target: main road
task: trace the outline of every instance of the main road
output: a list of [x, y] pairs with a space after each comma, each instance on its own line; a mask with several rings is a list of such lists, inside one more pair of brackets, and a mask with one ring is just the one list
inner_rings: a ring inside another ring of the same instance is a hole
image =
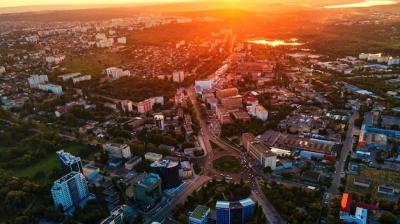
[[166, 218], [172, 214], [172, 210], [178, 205], [184, 203], [187, 197], [195, 191], [211, 180], [211, 178], [203, 175], [204, 176], [197, 176], [191, 181], [185, 183], [183, 187], [182, 191], [178, 192], [174, 195], [167, 197], [148, 213], [144, 215], [145, 219], [145, 223], [148, 224], [154, 222], [162, 222]]
[[332, 194], [329, 196], [334, 196], [338, 194], [338, 190], [340, 183], [341, 178], [344, 173], [345, 166], [347, 158], [352, 149], [353, 145], [353, 138], [354, 122], [358, 117], [358, 112], [353, 111], [353, 115], [350, 117], [347, 131], [345, 140], [343, 143], [342, 149], [340, 155], [340, 157], [338, 161], [336, 161], [335, 174], [333, 178], [331, 186], [329, 190], [329, 194]]
[[[207, 124], [206, 120], [201, 116], [199, 110], [196, 97], [193, 89], [187, 89], [186, 93], [187, 92], [192, 103], [198, 119], [201, 129], [200, 133], [203, 144], [207, 153], [207, 155], [203, 161], [203, 170], [204, 175], [211, 176], [217, 176], [218, 172], [213, 169], [212, 162], [221, 153], [214, 153], [213, 149], [210, 142], [212, 142], [220, 147], [224, 150], [222, 154], [226, 154], [233, 155], [238, 157], [242, 156], [241, 150], [234, 146], [222, 140], [218, 137], [213, 135], [210, 131]], [[285, 221], [281, 218], [279, 214], [272, 205], [267, 199], [262, 191], [258, 185], [256, 178], [260, 176], [250, 168], [243, 173], [236, 175], [231, 174], [229, 175], [239, 177], [233, 179], [243, 179], [249, 182], [252, 189], [252, 196], [258, 203], [262, 208], [267, 220], [267, 223], [276, 224], [285, 223]]]

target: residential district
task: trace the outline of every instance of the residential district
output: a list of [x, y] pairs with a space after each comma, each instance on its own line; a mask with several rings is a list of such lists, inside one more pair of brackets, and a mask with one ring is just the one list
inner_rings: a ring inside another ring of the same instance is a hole
[[[0, 161], [3, 175], [0, 196], [2, 215], [16, 214], [13, 223], [56, 223], [69, 221], [80, 223], [218, 223], [388, 223], [392, 220], [399, 220], [400, 166], [400, 106], [399, 101], [400, 57], [376, 52], [361, 52], [343, 57], [333, 57], [304, 48], [301, 38], [277, 42], [239, 36], [229, 27], [217, 26], [223, 19], [210, 17], [183, 17], [144, 15], [93, 22], [61, 22], [44, 24], [37, 22], [1, 22], [0, 44], [7, 47], [0, 55], [0, 94], [1, 98]], [[195, 27], [199, 22], [203, 26], [213, 25], [214, 29], [200, 33], [196, 38], [183, 38], [167, 44], [146, 44], [145, 34], [160, 35], [175, 27]]]

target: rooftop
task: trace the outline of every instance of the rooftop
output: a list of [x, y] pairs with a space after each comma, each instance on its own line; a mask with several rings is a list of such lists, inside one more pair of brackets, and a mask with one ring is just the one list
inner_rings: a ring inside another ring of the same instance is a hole
[[255, 203], [252, 199], [248, 198], [241, 200], [238, 202], [243, 206], [248, 206], [256, 204]]
[[74, 171], [72, 172], [71, 172], [65, 175], [54, 182], [54, 183], [61, 184], [70, 179], [74, 177], [80, 173]]
[[321, 140], [304, 138], [278, 132], [274, 131], [266, 131], [260, 138], [265, 144], [271, 147], [284, 148], [288, 148], [292, 150], [303, 150], [320, 153], [328, 154], [332, 154], [333, 147], [335, 146], [335, 142]]
[[154, 167], [157, 168], [162, 168], [160, 167], [169, 168], [178, 166], [178, 162], [173, 161], [169, 160], [160, 160], [162, 161], [157, 161], [153, 162], [150, 166], [154, 168]]
[[194, 210], [190, 217], [191, 218], [195, 219], [200, 220], [210, 212], [210, 209], [207, 207], [202, 205], [198, 205]]
[[233, 208], [231, 209], [240, 208], [242, 207], [254, 205], [256, 203], [250, 198], [245, 198], [247, 199], [243, 199], [238, 201], [229, 202], [231, 201], [217, 201], [216, 204], [216, 208]]
[[230, 202], [228, 201], [217, 201], [216, 204], [216, 208], [229, 208], [230, 204]]
[[159, 175], [152, 173], [149, 174], [149, 175], [145, 177], [141, 180], [138, 183], [138, 184], [146, 187], [146, 188], [150, 188], [152, 187], [156, 184], [160, 183], [161, 181], [160, 177], [159, 176]]
[[252, 142], [250, 148], [254, 150], [259, 154], [261, 154], [265, 157], [277, 156], [276, 155], [276, 154], [272, 152], [271, 151], [269, 147], [262, 143], [257, 141], [253, 141], [255, 142]]
[[63, 163], [67, 165], [71, 165], [75, 163], [80, 161], [81, 160], [80, 157], [77, 157], [67, 152], [64, 152], [64, 150], [60, 150], [55, 153], [57, 154], [59, 158], [62, 162]]

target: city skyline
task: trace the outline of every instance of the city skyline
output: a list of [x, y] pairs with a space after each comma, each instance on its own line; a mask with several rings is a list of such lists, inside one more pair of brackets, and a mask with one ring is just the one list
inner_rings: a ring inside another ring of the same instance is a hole
[[[0, 223], [39, 223], [142, 224], [159, 223], [222, 224], [349, 223], [366, 224], [371, 223], [394, 224], [398, 221], [400, 204], [400, 19], [400, 0], [84, 0], [36, 0], [3, 0], [0, 4], [0, 187]], [[35, 6], [1, 7], [1, 5], [40, 4]]]

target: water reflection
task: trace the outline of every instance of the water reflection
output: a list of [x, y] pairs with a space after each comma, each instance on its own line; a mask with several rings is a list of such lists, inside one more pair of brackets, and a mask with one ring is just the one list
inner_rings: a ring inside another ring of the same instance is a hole
[[299, 43], [297, 39], [295, 38], [293, 38], [288, 41], [280, 40], [269, 40], [263, 39], [249, 40], [246, 42], [250, 43], [264, 45], [273, 46], [271, 47], [284, 46], [298, 46], [303, 44], [304, 43]]
[[364, 7], [369, 7], [383, 5], [387, 5], [396, 4], [396, 1], [388, 0], [367, 0], [365, 1], [356, 3], [344, 4], [336, 5], [324, 6], [324, 8], [347, 8]]

